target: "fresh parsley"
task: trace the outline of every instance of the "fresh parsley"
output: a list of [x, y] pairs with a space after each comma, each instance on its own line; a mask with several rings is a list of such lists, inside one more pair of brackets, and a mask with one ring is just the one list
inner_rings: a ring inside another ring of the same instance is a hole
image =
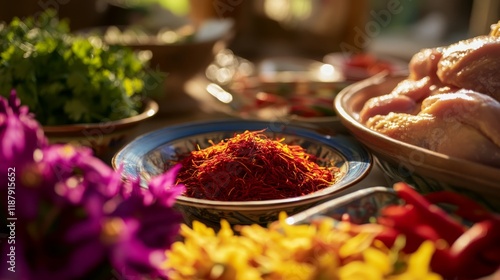
[[156, 83], [156, 88], [160, 88], [162, 76], [148, 68], [147, 62], [140, 59], [138, 54], [128, 47], [117, 45], [107, 45], [101, 40], [71, 34], [67, 21], [58, 19], [56, 11], [48, 10], [36, 17], [16, 18], [9, 23], [0, 24], [0, 94], [7, 97], [14, 88], [23, 104], [27, 105], [42, 125], [56, 125], [80, 123], [92, 123], [116, 120], [136, 115], [141, 108], [141, 101], [152, 89], [148, 79], [152, 78]]

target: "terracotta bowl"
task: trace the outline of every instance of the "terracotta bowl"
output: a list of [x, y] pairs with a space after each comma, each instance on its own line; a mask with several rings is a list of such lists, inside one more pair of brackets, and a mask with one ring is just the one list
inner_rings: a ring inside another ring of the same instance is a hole
[[382, 134], [369, 129], [358, 121], [359, 113], [366, 101], [373, 97], [389, 93], [396, 85], [406, 77], [405, 75], [379, 75], [354, 84], [341, 91], [335, 99], [334, 106], [343, 124], [353, 136], [366, 146], [374, 154], [377, 163], [392, 181], [404, 181], [412, 185], [423, 193], [446, 189], [464, 193], [484, 203], [494, 210], [500, 211], [500, 169], [449, 156], [393, 139]]
[[112, 161], [112, 165], [116, 169], [121, 165], [124, 179], [140, 179], [145, 187], [151, 178], [164, 172], [180, 155], [196, 149], [210, 146], [209, 140], [216, 142], [232, 137], [235, 133], [247, 130], [253, 131], [266, 129], [266, 134], [273, 139], [280, 138], [285, 138], [285, 143], [293, 143], [303, 147], [310, 153], [326, 160], [318, 164], [328, 166], [333, 165], [341, 169], [335, 184], [316, 192], [297, 197], [282, 199], [255, 201], [219, 201], [193, 198], [181, 195], [177, 198], [176, 207], [183, 213], [188, 224], [195, 219], [215, 228], [219, 226], [221, 218], [233, 225], [242, 224], [266, 224], [277, 220], [280, 212], [285, 210], [289, 215], [297, 213], [333, 197], [343, 190], [347, 190], [367, 175], [371, 168], [372, 160], [371, 155], [356, 141], [351, 137], [341, 136], [335, 137], [325, 136], [304, 128], [260, 121], [230, 120], [221, 120], [210, 122], [198, 122], [168, 127], [149, 133], [137, 138], [127, 145], [116, 154]]
[[146, 100], [141, 113], [135, 116], [119, 120], [99, 123], [77, 124], [68, 125], [46, 126], [42, 127], [50, 143], [69, 143], [86, 146], [92, 148], [96, 156], [102, 158], [111, 153], [113, 154], [121, 147], [125, 144], [125, 139], [139, 124], [155, 115], [158, 111], [158, 104], [152, 100]]

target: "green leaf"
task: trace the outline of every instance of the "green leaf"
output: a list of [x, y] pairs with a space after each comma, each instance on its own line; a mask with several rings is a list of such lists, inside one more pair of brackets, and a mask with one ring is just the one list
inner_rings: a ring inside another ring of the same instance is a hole
[[104, 119], [113, 120], [137, 114], [138, 105], [136, 97], [144, 94], [145, 81], [150, 77], [150, 72], [132, 49], [122, 46], [93, 45], [88, 39], [71, 33], [67, 21], [58, 19], [56, 11], [48, 9], [37, 17], [15, 18], [9, 23], [4, 23], [0, 28], [0, 94], [7, 96], [12, 88], [17, 89], [22, 103], [28, 105], [39, 121], [44, 125], [49, 125], [89, 122], [98, 122]]
[[81, 73], [77, 72], [74, 72], [70, 73], [67, 79], [67, 84], [72, 91], [77, 95], [81, 94], [85, 89], [85, 88], [88, 83], [87, 77], [86, 77]]
[[89, 110], [81, 100], [75, 99], [74, 99], [67, 101], [64, 105], [64, 110], [70, 119], [76, 122], [89, 118], [86, 116], [89, 114]]

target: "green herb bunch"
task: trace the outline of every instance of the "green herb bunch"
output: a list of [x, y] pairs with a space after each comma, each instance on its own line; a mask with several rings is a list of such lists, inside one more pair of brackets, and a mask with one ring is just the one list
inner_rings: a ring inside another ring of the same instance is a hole
[[[140, 59], [138, 54], [128, 47], [116, 45], [110, 46], [95, 38], [93, 39], [71, 33], [67, 20], [59, 20], [55, 11], [49, 9], [36, 17], [30, 17], [23, 19], [15, 18], [8, 24], [0, 24], [0, 94], [7, 97], [14, 88], [22, 103], [28, 106], [42, 125], [55, 125], [81, 123], [95, 123], [116, 120], [136, 115], [141, 108], [141, 100], [145, 97], [147, 81], [154, 72], [148, 70], [147, 61]], [[160, 80], [156, 79], [157, 87], [160, 87]]]

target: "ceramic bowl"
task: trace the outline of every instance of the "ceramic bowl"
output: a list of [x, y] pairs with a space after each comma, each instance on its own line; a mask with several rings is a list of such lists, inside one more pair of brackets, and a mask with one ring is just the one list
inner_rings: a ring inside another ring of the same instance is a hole
[[104, 158], [108, 155], [114, 153], [125, 144], [126, 137], [142, 122], [154, 116], [158, 111], [158, 104], [152, 100], [146, 100], [141, 113], [131, 117], [119, 120], [99, 123], [78, 124], [49, 126], [43, 126], [44, 132], [50, 143], [68, 143], [90, 147], [93, 149], [94, 153], [97, 157]]
[[272, 200], [236, 202], [232, 201], [218, 201], [192, 198], [182, 195], [177, 198], [176, 205], [184, 215], [188, 224], [195, 220], [199, 220], [210, 226], [217, 227], [221, 219], [225, 219], [231, 224], [265, 224], [277, 220], [280, 212], [285, 211], [290, 215], [304, 210], [323, 201], [327, 200], [342, 190], [346, 190], [354, 185], [368, 174], [372, 165], [371, 155], [356, 141], [352, 137], [342, 136], [334, 137], [322, 135], [310, 130], [299, 127], [261, 121], [231, 120], [220, 120], [211, 122], [199, 122], [167, 127], [141, 136], [131, 142], [118, 152], [112, 160], [112, 164], [115, 169], [122, 165], [123, 178], [135, 179], [139, 178], [144, 186], [149, 179], [165, 171], [165, 164], [171, 164], [181, 154], [200, 148], [208, 147], [210, 139], [215, 142], [232, 137], [235, 133], [247, 130], [253, 131], [265, 129], [265, 133], [274, 139], [285, 137], [285, 143], [293, 143], [304, 147], [308, 153], [327, 159], [329, 163], [338, 167], [340, 171], [336, 183], [319, 191], [299, 197]]
[[412, 185], [423, 193], [445, 189], [460, 192], [477, 199], [496, 211], [500, 211], [500, 169], [449, 156], [403, 142], [394, 139], [369, 129], [358, 121], [359, 113], [366, 101], [373, 97], [389, 93], [401, 81], [407, 76], [403, 75], [385, 75], [381, 74], [349, 86], [337, 95], [334, 105], [342, 122], [355, 138], [365, 145], [374, 155], [377, 163], [393, 182], [404, 181]]
[[218, 109], [229, 115], [243, 119], [287, 122], [291, 124], [298, 125], [317, 130], [322, 133], [334, 134], [345, 131], [332, 107], [333, 100], [336, 94], [351, 83], [344, 80], [340, 71], [328, 64], [318, 61], [306, 58], [290, 56], [274, 56], [252, 61], [236, 55], [230, 50], [225, 49], [217, 54], [213, 62], [207, 67], [205, 74], [211, 83], [206, 88], [208, 93], [213, 96], [218, 103]]

